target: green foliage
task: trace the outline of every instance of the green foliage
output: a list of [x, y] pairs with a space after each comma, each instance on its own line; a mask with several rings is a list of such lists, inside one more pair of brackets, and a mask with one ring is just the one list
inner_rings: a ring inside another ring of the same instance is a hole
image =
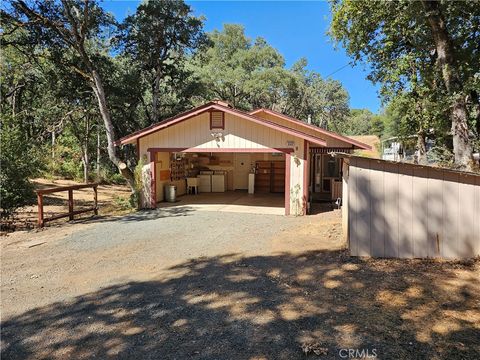
[[126, 210], [135, 209], [136, 207], [137, 206], [133, 204], [132, 198], [127, 198], [120, 196], [114, 196], [114, 201], [116, 206], [121, 210]]
[[[452, 126], [452, 121], [465, 121], [465, 126], [453, 127], [453, 135], [462, 138], [461, 128], [468, 126], [468, 132], [478, 138], [480, 129], [478, 111], [480, 109], [479, 94], [480, 53], [478, 49], [478, 31], [473, 29], [480, 29], [480, 8], [476, 1], [460, 2], [439, 1], [435, 2], [401, 0], [378, 3], [364, 0], [354, 1], [331, 0], [331, 8], [333, 13], [330, 33], [332, 37], [346, 49], [348, 54], [358, 63], [368, 63], [370, 70], [369, 79], [381, 85], [381, 95], [389, 105], [393, 118], [387, 119], [386, 133], [397, 136], [421, 134], [433, 129], [433, 135], [439, 146], [451, 148], [451, 143], [446, 133]], [[451, 47], [445, 59], [440, 59], [438, 48], [439, 31], [431, 26], [432, 16], [438, 16], [444, 23], [447, 42]], [[467, 119], [456, 118], [452, 114], [453, 104], [461, 107], [466, 106]], [[463, 104], [464, 98], [471, 99]], [[431, 12], [432, 7], [437, 9]]]
[[36, 155], [31, 146], [28, 140], [21, 131], [18, 126], [14, 124], [13, 119], [3, 119], [1, 126], [0, 149], [0, 207], [1, 209], [0, 218], [7, 218], [13, 215], [16, 211], [20, 207], [34, 203], [35, 197], [33, 185], [27, 179], [36, 173], [37, 167]]
[[130, 203], [132, 207], [135, 207], [140, 208], [141, 206], [140, 201], [141, 203], [141, 194], [143, 190], [145, 185], [144, 183], [144, 179], [143, 166], [144, 168], [146, 161], [142, 158], [140, 158], [134, 170], [135, 188], [133, 193], [130, 199]]
[[225, 100], [235, 107], [247, 110], [263, 107], [279, 111], [305, 121], [310, 117], [313, 123], [320, 126], [337, 129], [338, 124], [344, 120], [348, 114], [349, 95], [338, 81], [323, 79], [319, 73], [307, 69], [307, 59], [301, 59], [290, 69], [286, 69], [283, 56], [263, 39], [259, 38], [252, 40], [245, 36], [244, 29], [241, 25], [226, 24], [222, 31], [213, 31], [209, 36], [211, 46], [204, 51], [197, 53], [192, 62], [192, 68], [202, 85], [203, 93], [198, 99], [198, 103], [216, 99]]
[[127, 17], [120, 26], [120, 33], [117, 37], [117, 43], [122, 51], [121, 56], [127, 60], [129, 65], [138, 70], [136, 84], [140, 84], [142, 88], [141, 100], [145, 107], [148, 124], [158, 121], [174, 113], [182, 110], [190, 104], [189, 95], [192, 95], [192, 88], [187, 80], [191, 74], [186, 66], [187, 56], [203, 45], [206, 40], [203, 30], [203, 19], [193, 16], [191, 8], [182, 1], [160, 0], [156, 1], [146, 1], [139, 5], [135, 13]]
[[351, 109], [348, 118], [344, 121], [338, 124], [337, 129], [340, 133], [347, 135], [376, 135], [380, 138], [384, 136], [386, 124], [391, 120], [388, 115], [384, 113], [380, 114], [375, 114], [367, 109]]
[[245, 36], [244, 29], [242, 25], [225, 24], [222, 32], [216, 30], [209, 34], [210, 46], [194, 58], [193, 69], [202, 82], [204, 91], [201, 101], [215, 99], [225, 100], [235, 107], [245, 109], [251, 108], [252, 99], [258, 91], [261, 83], [263, 91], [260, 91], [260, 97], [265, 97], [265, 92], [273, 83], [279, 79], [278, 74], [283, 69], [284, 59], [277, 51], [267, 44], [264, 39], [258, 38], [253, 42]]

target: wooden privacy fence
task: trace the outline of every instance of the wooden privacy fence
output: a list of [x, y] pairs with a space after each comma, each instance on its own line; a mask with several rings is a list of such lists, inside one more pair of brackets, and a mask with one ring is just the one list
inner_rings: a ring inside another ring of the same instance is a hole
[[[46, 222], [66, 217], [69, 217], [69, 220], [73, 220], [75, 215], [87, 212], [93, 211], [95, 215], [98, 215], [98, 206], [97, 191], [98, 183], [92, 183], [90, 184], [85, 184], [66, 186], [59, 187], [47, 189], [36, 190], [37, 195], [38, 209], [38, 226], [43, 227]], [[50, 194], [64, 191], [68, 191], [68, 204], [69, 212], [61, 214], [52, 216], [44, 219], [43, 198], [44, 194]], [[84, 209], [78, 210], [74, 210], [73, 193], [74, 190], [84, 189], [82, 188], [93, 188], [94, 192], [94, 206]]]
[[345, 155], [336, 155], [344, 157], [343, 182], [344, 189], [343, 226], [351, 255], [356, 256], [407, 258], [470, 258], [480, 255], [480, 175], [476, 174], [432, 167]]

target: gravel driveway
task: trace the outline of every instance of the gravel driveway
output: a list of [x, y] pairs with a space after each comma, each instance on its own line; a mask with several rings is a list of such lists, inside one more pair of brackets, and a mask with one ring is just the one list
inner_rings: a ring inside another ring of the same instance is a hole
[[132, 359], [304, 359], [304, 350], [316, 358], [315, 351], [322, 358], [341, 358], [340, 350], [352, 348], [379, 354], [378, 358], [476, 358], [480, 350], [480, 287], [478, 262], [463, 264], [412, 262], [386, 260], [370, 261], [349, 258], [343, 249], [341, 238], [340, 216], [337, 211], [299, 218], [279, 216], [200, 211], [185, 206], [142, 212], [128, 216], [10, 236], [2, 241], [2, 358], [17, 359], [113, 358]]

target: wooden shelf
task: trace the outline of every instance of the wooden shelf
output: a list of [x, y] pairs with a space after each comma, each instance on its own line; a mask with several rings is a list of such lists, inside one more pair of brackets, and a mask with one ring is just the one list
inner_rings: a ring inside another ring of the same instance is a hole
[[283, 193], [285, 190], [285, 161], [257, 161], [256, 164], [255, 187], [255, 192], [260, 193]]

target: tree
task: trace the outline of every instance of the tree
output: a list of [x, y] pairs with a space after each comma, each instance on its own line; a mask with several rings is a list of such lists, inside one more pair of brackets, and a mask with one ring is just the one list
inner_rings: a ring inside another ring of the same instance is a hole
[[122, 31], [118, 39], [122, 49], [139, 67], [151, 89], [151, 104], [150, 123], [160, 121], [160, 104], [162, 95], [166, 93], [162, 88], [178, 84], [179, 80], [183, 83], [189, 75], [185, 68], [186, 55], [190, 54], [203, 44], [205, 40], [203, 29], [203, 19], [191, 15], [191, 8], [182, 1], [160, 0], [156, 1], [146, 1], [139, 5], [134, 15], [128, 16], [120, 27]]
[[[330, 33], [334, 39], [343, 44], [350, 55], [357, 61], [367, 61], [372, 69], [368, 79], [382, 84], [382, 94], [387, 101], [398, 95], [410, 92], [413, 97], [419, 99], [427, 90], [429, 101], [433, 100], [442, 106], [448, 104], [448, 114], [453, 140], [453, 149], [456, 164], [468, 170], [472, 154], [471, 140], [475, 121], [471, 111], [478, 104], [473, 101], [469, 106], [464, 99], [470, 94], [478, 92], [470, 87], [479, 67], [478, 35], [480, 8], [476, 2], [448, 2], [430, 1], [414, 2], [403, 0], [379, 3], [364, 1], [346, 1], [336, 0], [331, 2], [333, 15]], [[421, 101], [413, 101], [410, 106], [417, 113], [427, 111], [432, 107], [424, 107]], [[414, 119], [416, 123], [421, 124], [421, 119]], [[418, 133], [422, 132], [423, 128], [417, 128]]]
[[[426, 12], [426, 16], [431, 32], [436, 51], [436, 66], [438, 71], [441, 72], [443, 81], [447, 92], [451, 97], [451, 116], [453, 139], [453, 148], [456, 162], [467, 167], [472, 160], [472, 147], [470, 141], [470, 132], [468, 128], [468, 112], [465, 100], [466, 95], [461, 80], [457, 72], [461, 67], [462, 58], [456, 52], [450, 32], [456, 32], [455, 25], [447, 30], [447, 20], [445, 17], [445, 11], [448, 11], [448, 7], [436, 1], [432, 1], [422, 0], [422, 4]], [[477, 4], [475, 4], [477, 20], [480, 15], [480, 11]], [[464, 26], [458, 23], [457, 26]], [[477, 45], [479, 39], [476, 39]], [[480, 60], [477, 56], [477, 61]]]
[[1, 122], [0, 153], [0, 206], [1, 210], [0, 217], [3, 219], [12, 216], [18, 208], [33, 203], [35, 198], [33, 190], [33, 185], [29, 182], [28, 178], [34, 174], [37, 168], [36, 155], [31, 145], [25, 135], [18, 126], [14, 122], [12, 118], [3, 118]]
[[194, 70], [201, 80], [205, 93], [200, 101], [210, 100], [216, 98], [227, 101], [234, 107], [245, 109], [250, 109], [253, 103], [263, 106], [263, 101], [269, 102], [273, 99], [266, 95], [267, 89], [277, 89], [276, 83], [279, 79], [278, 74], [282, 73], [284, 58], [262, 38], [258, 38], [253, 42], [245, 36], [244, 29], [241, 25], [225, 24], [221, 32], [216, 30], [209, 34], [209, 38], [211, 45], [207, 50], [196, 55], [193, 61]]
[[310, 117], [313, 124], [323, 127], [338, 131], [342, 124], [346, 119], [349, 113], [349, 96], [347, 92], [339, 82], [331, 79], [323, 79], [319, 73], [307, 70], [307, 60], [302, 58], [293, 65], [291, 70], [292, 78], [288, 80], [288, 87], [281, 106], [283, 112], [289, 115], [306, 121]]
[[[133, 192], [134, 186], [134, 179], [132, 170], [122, 161], [119, 153], [114, 144], [117, 139], [105, 90], [104, 82], [97, 63], [103, 55], [95, 51], [96, 47], [91, 45], [101, 40], [101, 35], [112, 25], [113, 21], [95, 1], [66, 0], [56, 1], [46, 1], [34, 0], [27, 2], [19, 0], [11, 2], [11, 11], [2, 10], [1, 14], [3, 22], [7, 24], [9, 34], [19, 29], [23, 29], [28, 33], [30, 44], [41, 44], [51, 55], [58, 65], [68, 68], [82, 76], [89, 84], [96, 98], [100, 114], [103, 121], [107, 140], [107, 149], [110, 160], [116, 165], [120, 172], [126, 179]], [[73, 57], [74, 61], [70, 61]]]
[[374, 115], [370, 110], [366, 109], [351, 109], [348, 119], [346, 121], [339, 125], [339, 132], [346, 135], [366, 135], [371, 134], [372, 124], [373, 119]]

